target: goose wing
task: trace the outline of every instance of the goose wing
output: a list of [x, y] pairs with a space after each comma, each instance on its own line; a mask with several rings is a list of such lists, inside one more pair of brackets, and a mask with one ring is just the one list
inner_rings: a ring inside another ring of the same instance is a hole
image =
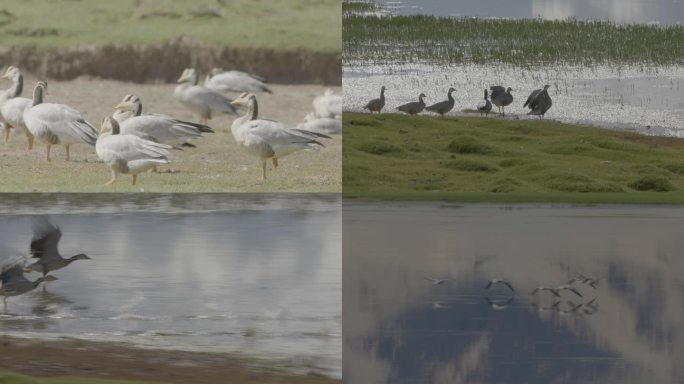
[[317, 149], [324, 146], [324, 145], [317, 141], [316, 138], [329, 138], [329, 136], [323, 134], [297, 129], [288, 128], [283, 124], [278, 122], [267, 120], [253, 120], [244, 124], [240, 127], [244, 134], [243, 144], [247, 146], [268, 145], [275, 155], [281, 157], [297, 150], [307, 148]]
[[529, 96], [523, 106], [524, 107], [526, 107], [529, 106], [531, 110], [535, 101], [542, 91], [541, 89], [536, 89], [538, 90], [534, 90]]
[[89, 123], [88, 123], [78, 111], [64, 104], [43, 103], [26, 110], [24, 117], [27, 126], [34, 127], [30, 130], [40, 132], [49, 132], [63, 139], [68, 138], [80, 140], [90, 145], [95, 145], [97, 138], [97, 130]]
[[10, 284], [21, 282], [28, 282], [24, 275], [23, 266], [20, 264], [15, 263], [3, 267], [0, 276], [1, 281], [3, 286]]
[[52, 223], [45, 217], [39, 217], [33, 221], [33, 229], [34, 235], [30, 245], [30, 253], [31, 257], [40, 259], [44, 261], [48, 259], [57, 259], [61, 258], [58, 252], [58, 244], [62, 236], [62, 232], [60, 228]]
[[120, 134], [116, 135], [108, 135], [100, 137], [96, 150], [98, 155], [105, 163], [110, 164], [123, 161], [128, 162], [140, 160], [161, 160], [166, 161], [169, 151], [172, 147], [168, 145], [154, 142], [150, 140], [146, 140], [134, 135], [128, 134]]
[[272, 91], [261, 81], [245, 73], [237, 71], [230, 71], [219, 74], [207, 79], [205, 82], [205, 86], [210, 89], [223, 92], [225, 91], [244, 92], [263, 92], [272, 93]]
[[129, 118], [121, 124], [121, 133], [135, 135], [143, 138], [152, 137], [157, 141], [162, 143], [195, 137], [201, 137], [203, 132], [214, 132], [211, 128], [207, 126], [178, 120], [165, 115], [149, 114]]
[[231, 105], [231, 101], [229, 99], [217, 92], [207, 88], [199, 86], [192, 86], [183, 91], [183, 100], [189, 104], [203, 107], [207, 107], [212, 110], [234, 115], [236, 112], [235, 108]]

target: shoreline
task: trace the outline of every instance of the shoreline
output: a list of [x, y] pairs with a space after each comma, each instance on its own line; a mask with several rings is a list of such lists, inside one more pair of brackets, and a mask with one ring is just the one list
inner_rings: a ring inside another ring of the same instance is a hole
[[[280, 361], [263, 360], [230, 354], [178, 351], [158, 349], [145, 349], [119, 343], [84, 341], [76, 339], [62, 339], [58, 341], [19, 338], [0, 334], [0, 366], [5, 371], [40, 377], [58, 377], [62, 376], [107, 379], [154, 381], [168, 383], [213, 383], [222, 382], [229, 376], [232, 383], [279, 383], [324, 384], [340, 383], [340, 380], [324, 376], [316, 372], [314, 367], [296, 367], [286, 360]], [[308, 373], [298, 374], [293, 372], [306, 368]]]

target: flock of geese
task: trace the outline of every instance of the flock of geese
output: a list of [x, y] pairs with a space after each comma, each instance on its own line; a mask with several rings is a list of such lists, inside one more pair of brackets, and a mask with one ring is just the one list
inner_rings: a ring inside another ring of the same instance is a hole
[[[596, 297], [584, 302], [576, 302], [580, 300], [586, 300], [586, 294], [582, 294], [579, 288], [583, 286], [590, 287], [592, 291], [598, 289], [600, 279], [577, 272], [566, 282], [557, 286], [547, 286], [543, 285], [535, 287], [528, 295], [534, 298], [529, 304], [539, 312], [550, 311], [555, 311], [563, 315], [592, 315], [598, 312], [598, 303]], [[512, 283], [506, 279], [497, 277], [490, 280], [484, 288], [488, 293], [484, 298], [489, 307], [495, 310], [504, 310], [512, 304], [516, 291]], [[449, 278], [433, 278], [425, 277], [424, 279], [429, 281], [434, 285], [440, 285], [450, 282]], [[441, 303], [433, 304], [433, 308], [444, 309], [450, 306]]]
[[[418, 97], [418, 101], [406, 103], [397, 107], [396, 109], [410, 115], [416, 115], [424, 111], [432, 112], [438, 114], [443, 118], [445, 114], [452, 110], [455, 104], [455, 100], [451, 94], [457, 89], [450, 87], [447, 92], [447, 99], [428, 106], [423, 99], [427, 97], [421, 92]], [[500, 116], [505, 116], [505, 107], [513, 103], [512, 87], [505, 88], [502, 86], [490, 86], [491, 96], [488, 90], [484, 90], [484, 99], [476, 106], [481, 115], [487, 116], [492, 109], [492, 105], [497, 106]], [[537, 89], [533, 91], [527, 99], [523, 106], [530, 109], [528, 115], [537, 115], [541, 120], [552, 105], [552, 100], [548, 93], [549, 85], [545, 85], [542, 89]], [[385, 105], [385, 96], [386, 86], [381, 86], [380, 97], [369, 101], [363, 108], [373, 113], [380, 113]]]
[[[99, 130], [89, 123], [79, 111], [67, 105], [44, 101], [49, 85], [44, 81], [37, 81], [31, 98], [20, 97], [23, 90], [23, 76], [18, 67], [10, 66], [1, 77], [12, 82], [11, 87], [0, 93], [0, 122], [4, 127], [4, 142], [9, 140], [11, 130], [27, 137], [27, 150], [32, 151], [35, 138], [46, 145], [45, 161], [51, 161], [51, 147], [57, 145], [65, 147], [66, 161], [70, 161], [70, 146], [84, 144], [94, 147], [99, 158], [111, 169], [112, 177], [105, 185], [114, 184], [119, 174], [131, 174], [134, 186], [138, 174], [145, 171], [154, 171], [158, 165], [169, 163], [170, 150], [196, 146], [189, 141], [215, 131], [207, 125], [212, 116], [218, 114], [237, 115], [239, 107], [245, 107], [246, 113], [232, 122], [231, 131], [236, 143], [248, 153], [260, 159], [263, 179], [265, 179], [268, 159], [276, 168], [279, 159], [298, 150], [323, 148], [322, 139], [330, 139], [332, 134], [341, 134], [341, 97], [328, 90], [313, 100], [313, 111], [305, 117], [304, 122], [295, 127], [277, 121], [259, 118], [256, 92], [273, 93], [262, 77], [238, 71], [226, 71], [216, 68], [207, 75], [203, 84], [199, 83], [199, 74], [193, 67], [184, 70], [174, 91], [175, 98], [185, 107], [199, 116], [199, 123], [184, 121], [163, 114], [143, 113], [140, 96], [130, 94], [125, 96], [111, 115], [104, 118]], [[239, 92], [239, 96], [233, 100], [226, 97], [222, 92]]]
[[[34, 235], [29, 247], [30, 257], [21, 256], [20, 260], [11, 260], [4, 263], [0, 270], [0, 294], [3, 298], [5, 311], [7, 307], [7, 297], [16, 296], [32, 291], [42, 283], [57, 280], [59, 280], [48, 273], [65, 267], [77, 260], [87, 260], [91, 258], [85, 254], [79, 254], [65, 258], [58, 252], [58, 245], [62, 235], [60, 228], [52, 223], [45, 217], [34, 218], [33, 227]], [[43, 275], [32, 281], [26, 278], [25, 273], [37, 272]]]

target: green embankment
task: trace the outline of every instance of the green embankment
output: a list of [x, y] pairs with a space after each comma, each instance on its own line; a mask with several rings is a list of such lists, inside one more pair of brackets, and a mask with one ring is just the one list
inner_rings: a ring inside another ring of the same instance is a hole
[[161, 382], [139, 381], [111, 380], [88, 378], [60, 377], [54, 378], [37, 378], [28, 376], [9, 373], [0, 373], [0, 383], [5, 384], [162, 384]]
[[391, 200], [441, 200], [467, 202], [649, 203], [684, 204], [684, 139], [648, 136], [636, 133], [534, 120], [512, 120], [497, 118], [463, 117], [442, 119], [425, 116], [412, 117], [394, 114], [376, 115], [345, 113], [343, 147], [343, 192], [346, 197], [375, 198]]
[[35, 46], [39, 48], [69, 47], [78, 45], [135, 44], [147, 44], [164, 42], [182, 35], [196, 38], [201, 41], [222, 46], [275, 49], [282, 50], [302, 48], [318, 52], [336, 52], [340, 51], [341, 7], [339, 0], [294, 0], [272, 1], [237, 0], [130, 0], [110, 1], [88, 0], [61, 0], [47, 1], [25, 0], [3, 0], [0, 4], [0, 46]]

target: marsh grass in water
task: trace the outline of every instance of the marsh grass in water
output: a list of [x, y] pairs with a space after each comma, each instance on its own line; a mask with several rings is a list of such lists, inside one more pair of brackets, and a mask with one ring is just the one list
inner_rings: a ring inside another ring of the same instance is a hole
[[343, 192], [346, 197], [363, 197], [389, 199], [512, 202], [543, 202], [684, 203], [684, 139], [651, 136], [547, 121], [470, 117], [440, 119], [426, 116], [410, 117], [395, 114], [371, 115], [345, 112], [343, 146]]
[[423, 62], [448, 64], [469, 63], [483, 64], [491, 62], [513, 64], [525, 67], [534, 64], [553, 64], [557, 63], [591, 65], [612, 63], [654, 65], [684, 65], [684, 26], [663, 27], [652, 25], [618, 25], [609, 22], [566, 20], [558, 21], [535, 19], [512, 20], [440, 17], [425, 15], [382, 17], [345, 13], [343, 17], [343, 58], [345, 66], [357, 63], [392, 64]]

